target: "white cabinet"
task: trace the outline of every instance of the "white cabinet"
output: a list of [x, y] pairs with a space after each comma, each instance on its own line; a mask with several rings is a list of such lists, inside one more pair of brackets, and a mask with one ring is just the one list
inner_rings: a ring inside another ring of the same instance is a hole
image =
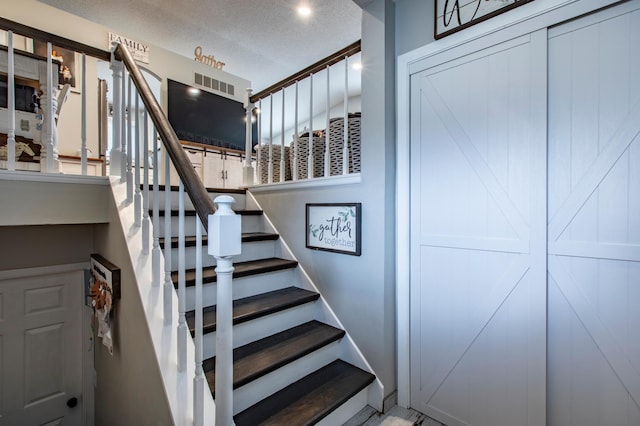
[[[240, 152], [227, 150], [199, 144], [187, 143], [183, 143], [183, 147], [185, 152], [198, 176], [206, 187], [211, 188], [238, 188], [243, 186], [243, 176], [244, 158]], [[179, 181], [177, 172], [172, 164], [171, 166], [171, 185], [177, 185]], [[162, 175], [164, 178], [164, 171]]]
[[223, 151], [213, 151], [208, 149], [204, 151], [203, 166], [204, 173], [203, 180], [206, 187], [223, 188], [237, 188], [243, 186], [243, 160], [240, 154]]

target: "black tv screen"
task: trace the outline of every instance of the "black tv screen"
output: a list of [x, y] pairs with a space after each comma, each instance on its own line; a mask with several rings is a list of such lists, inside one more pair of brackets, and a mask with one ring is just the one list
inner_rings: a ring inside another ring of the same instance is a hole
[[[246, 144], [245, 140], [246, 128], [246, 112], [242, 103], [168, 79], [168, 118], [179, 139], [209, 145], [244, 151]], [[252, 139], [257, 140], [257, 127], [254, 120], [252, 128]]]

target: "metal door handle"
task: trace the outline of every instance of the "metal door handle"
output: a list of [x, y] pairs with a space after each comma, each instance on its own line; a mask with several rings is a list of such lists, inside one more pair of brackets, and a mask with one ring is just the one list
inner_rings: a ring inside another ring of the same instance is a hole
[[71, 397], [66, 403], [66, 404], [69, 408], [73, 408], [77, 405], [78, 401], [76, 397]]

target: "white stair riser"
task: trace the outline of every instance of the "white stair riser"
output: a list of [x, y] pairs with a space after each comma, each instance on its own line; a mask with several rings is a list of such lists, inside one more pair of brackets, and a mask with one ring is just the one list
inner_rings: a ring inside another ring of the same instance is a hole
[[[246, 196], [242, 194], [209, 193], [210, 198], [213, 200], [221, 195], [228, 195], [234, 198], [235, 202], [232, 207], [235, 210], [246, 209]], [[171, 208], [176, 210], [179, 206], [179, 196], [178, 191], [171, 191]], [[194, 209], [192, 202], [185, 191], [185, 209], [192, 210]], [[164, 191], [159, 191], [160, 209], [163, 210], [165, 205], [165, 195]], [[149, 207], [153, 209], [153, 190], [151, 188], [149, 194]]]
[[[313, 319], [315, 311], [314, 302], [309, 303], [259, 318], [255, 320], [233, 326], [233, 347], [235, 348], [269, 336], [307, 322]], [[205, 359], [215, 356], [215, 340], [216, 332], [204, 334], [203, 350]]]
[[[234, 300], [296, 285], [293, 281], [293, 268], [284, 270], [251, 276], [237, 278], [233, 280], [233, 296]], [[216, 304], [216, 283], [209, 283], [203, 285], [203, 307], [211, 306]], [[193, 310], [195, 305], [195, 286], [186, 288], [186, 310]]]
[[354, 416], [368, 404], [368, 391], [371, 385], [369, 385], [352, 397], [322, 420], [315, 425], [318, 426], [329, 426], [342, 425]]
[[337, 352], [338, 342], [334, 342], [309, 354], [270, 373], [239, 388], [234, 391], [234, 415], [242, 411], [285, 387], [335, 360], [337, 356]]
[[[242, 232], [262, 232], [263, 228], [262, 217], [259, 215], [247, 215], [245, 216], [241, 216]], [[196, 232], [195, 224], [196, 216], [185, 216], [185, 236], [195, 236]], [[171, 217], [171, 233], [174, 237], [178, 235], [178, 229], [179, 219], [177, 215]], [[165, 237], [165, 217], [160, 215], [159, 226], [159, 237]]]
[[[270, 240], [268, 241], [259, 241], [243, 243], [241, 254], [233, 258], [233, 263], [275, 257], [275, 241]], [[185, 247], [185, 269], [191, 269], [196, 267], [196, 247]], [[207, 254], [206, 247], [203, 247], [204, 256], [203, 257], [203, 267], [213, 266], [217, 263], [213, 256]], [[173, 248], [171, 257], [172, 271], [177, 271], [179, 262], [178, 253], [178, 248]]]

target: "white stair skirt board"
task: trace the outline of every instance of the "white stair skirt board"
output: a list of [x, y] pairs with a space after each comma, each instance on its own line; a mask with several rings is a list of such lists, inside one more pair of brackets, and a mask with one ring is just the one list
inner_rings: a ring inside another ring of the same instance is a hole
[[[236, 348], [307, 322], [310, 318], [314, 318], [315, 308], [315, 302], [310, 302], [302, 305], [239, 324], [233, 326], [233, 347]], [[204, 335], [204, 340], [203, 347], [205, 359], [215, 356], [215, 347], [216, 333], [212, 332]]]
[[[259, 241], [247, 242], [242, 244], [242, 253], [232, 259], [234, 263], [247, 261], [255, 259], [270, 258], [276, 256], [275, 241], [270, 240], [266, 241]], [[185, 269], [191, 269], [195, 268], [196, 262], [196, 247], [185, 247]], [[173, 248], [171, 259], [172, 271], [177, 271], [179, 262], [178, 253], [178, 248]], [[205, 267], [216, 265], [216, 261], [213, 256], [205, 255], [202, 260], [202, 266]], [[207, 250], [203, 241], [203, 250]]]
[[[282, 270], [278, 271], [260, 274], [260, 278], [256, 281], [255, 276], [250, 276], [233, 279], [233, 296], [234, 300], [288, 287], [297, 285], [298, 281], [294, 270]], [[216, 283], [208, 283], [203, 285], [203, 307], [215, 305], [217, 296]], [[195, 287], [188, 287], [186, 290], [186, 302], [187, 310], [192, 310], [195, 305]]]
[[[209, 196], [212, 200], [221, 195], [227, 195], [231, 196], [236, 200], [232, 207], [235, 210], [242, 210], [246, 208], [245, 201], [247, 197], [243, 194], [239, 194], [231, 193], [231, 194], [215, 192], [209, 192]], [[171, 208], [178, 209], [179, 201], [178, 191], [171, 191]], [[185, 191], [185, 210], [193, 210], [194, 208], [192, 203]], [[160, 204], [162, 208], [164, 207], [165, 191], [160, 190], [159, 193]], [[148, 205], [153, 206], [153, 186], [151, 185], [149, 189], [150, 196]]]
[[234, 390], [234, 415], [244, 410], [281, 389], [313, 372], [335, 360], [338, 355], [338, 350], [340, 342], [333, 342], [307, 355], [253, 381]]

